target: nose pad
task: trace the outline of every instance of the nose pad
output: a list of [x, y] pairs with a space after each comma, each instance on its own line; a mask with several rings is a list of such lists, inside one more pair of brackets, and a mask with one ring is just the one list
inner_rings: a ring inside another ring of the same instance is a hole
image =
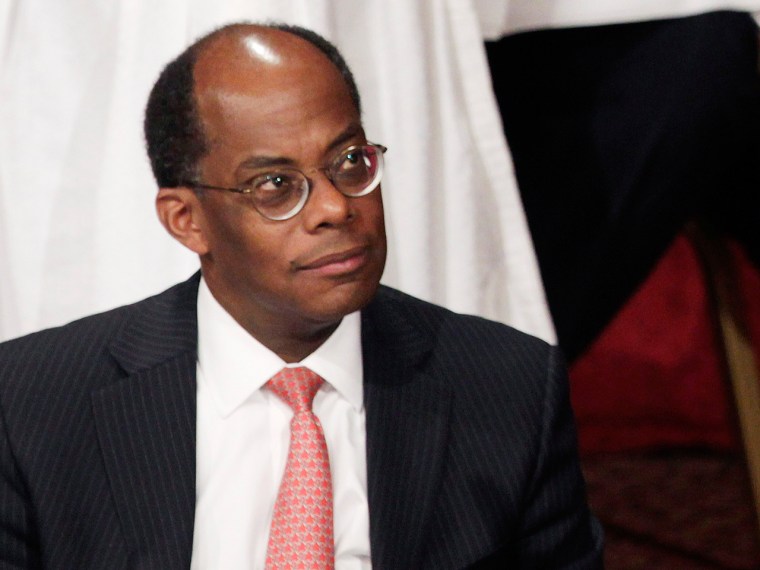
[[[330, 186], [332, 190], [342, 197], [346, 197], [337, 187], [337, 186], [329, 175], [327, 168], [316, 168], [312, 170], [312, 175], [310, 179], [311, 183], [311, 191], [313, 194], [318, 187], [326, 184]], [[314, 176], [315, 173], [319, 176]]]
[[308, 171], [304, 171], [304, 173], [309, 179], [313, 188], [316, 178], [320, 178], [329, 183], [337, 190], [337, 188], [329, 174], [329, 167], [315, 167]]

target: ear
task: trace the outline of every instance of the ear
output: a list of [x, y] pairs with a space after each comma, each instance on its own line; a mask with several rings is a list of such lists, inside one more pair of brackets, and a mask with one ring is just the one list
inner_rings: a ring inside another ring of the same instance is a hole
[[201, 256], [208, 252], [208, 243], [203, 230], [203, 210], [198, 197], [191, 189], [184, 187], [159, 189], [156, 199], [156, 208], [159, 219], [169, 234], [190, 250]]

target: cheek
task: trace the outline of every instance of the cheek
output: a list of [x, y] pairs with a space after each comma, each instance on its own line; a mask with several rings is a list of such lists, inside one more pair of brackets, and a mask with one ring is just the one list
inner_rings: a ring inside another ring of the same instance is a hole
[[209, 240], [209, 256], [216, 264], [224, 266], [225, 271], [235, 274], [248, 273], [258, 267], [271, 269], [279, 264], [287, 267], [287, 263], [282, 261], [285, 255], [282, 245], [286, 238], [280, 235], [286, 228], [272, 227], [254, 211], [248, 211], [243, 204], [225, 204], [223, 209], [211, 209], [206, 230]]
[[367, 227], [379, 235], [385, 236], [384, 213], [382, 198], [378, 189], [370, 195], [360, 199], [365, 201], [359, 204], [360, 211]]
[[289, 269], [287, 241], [275, 239], [270, 236], [260, 235], [253, 232], [238, 234], [236, 240], [230, 243], [230, 254], [241, 269], [249, 273], [254, 273], [254, 278], [259, 281], [272, 281], [283, 276]]

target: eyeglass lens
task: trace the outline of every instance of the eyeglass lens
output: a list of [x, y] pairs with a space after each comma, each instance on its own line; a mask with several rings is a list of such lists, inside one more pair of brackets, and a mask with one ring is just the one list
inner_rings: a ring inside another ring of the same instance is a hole
[[352, 196], [359, 196], [375, 188], [369, 188], [379, 173], [378, 163], [380, 154], [377, 148], [369, 145], [348, 150], [336, 158], [328, 173], [331, 180], [342, 193]]
[[[251, 182], [249, 195], [260, 213], [273, 220], [283, 220], [293, 216], [299, 212], [307, 199], [310, 187], [310, 182], [303, 173], [297, 170], [285, 168], [281, 170], [258, 175]], [[348, 149], [337, 157], [326, 170], [325, 174], [340, 192], [348, 196], [357, 197], [369, 194], [379, 183], [382, 172], [382, 152], [376, 147], [369, 144]]]

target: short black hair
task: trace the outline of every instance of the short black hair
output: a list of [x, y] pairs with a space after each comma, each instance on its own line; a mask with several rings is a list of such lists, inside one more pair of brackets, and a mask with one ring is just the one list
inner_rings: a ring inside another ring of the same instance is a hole
[[[227, 25], [208, 33], [196, 41], [171, 62], [165, 66], [151, 90], [146, 107], [144, 121], [144, 133], [147, 151], [153, 173], [159, 187], [177, 187], [197, 180], [198, 173], [198, 163], [208, 150], [208, 143], [198, 110], [194, 90], [194, 68], [198, 57], [209, 42], [218, 36], [234, 32], [252, 25], [252, 23], [242, 22]], [[330, 42], [316, 32], [299, 26], [280, 23], [257, 24], [264, 28], [275, 29], [295, 35], [309, 42], [323, 53], [337, 68], [344, 80], [357, 113], [361, 114], [361, 101], [353, 75], [339, 50]]]

